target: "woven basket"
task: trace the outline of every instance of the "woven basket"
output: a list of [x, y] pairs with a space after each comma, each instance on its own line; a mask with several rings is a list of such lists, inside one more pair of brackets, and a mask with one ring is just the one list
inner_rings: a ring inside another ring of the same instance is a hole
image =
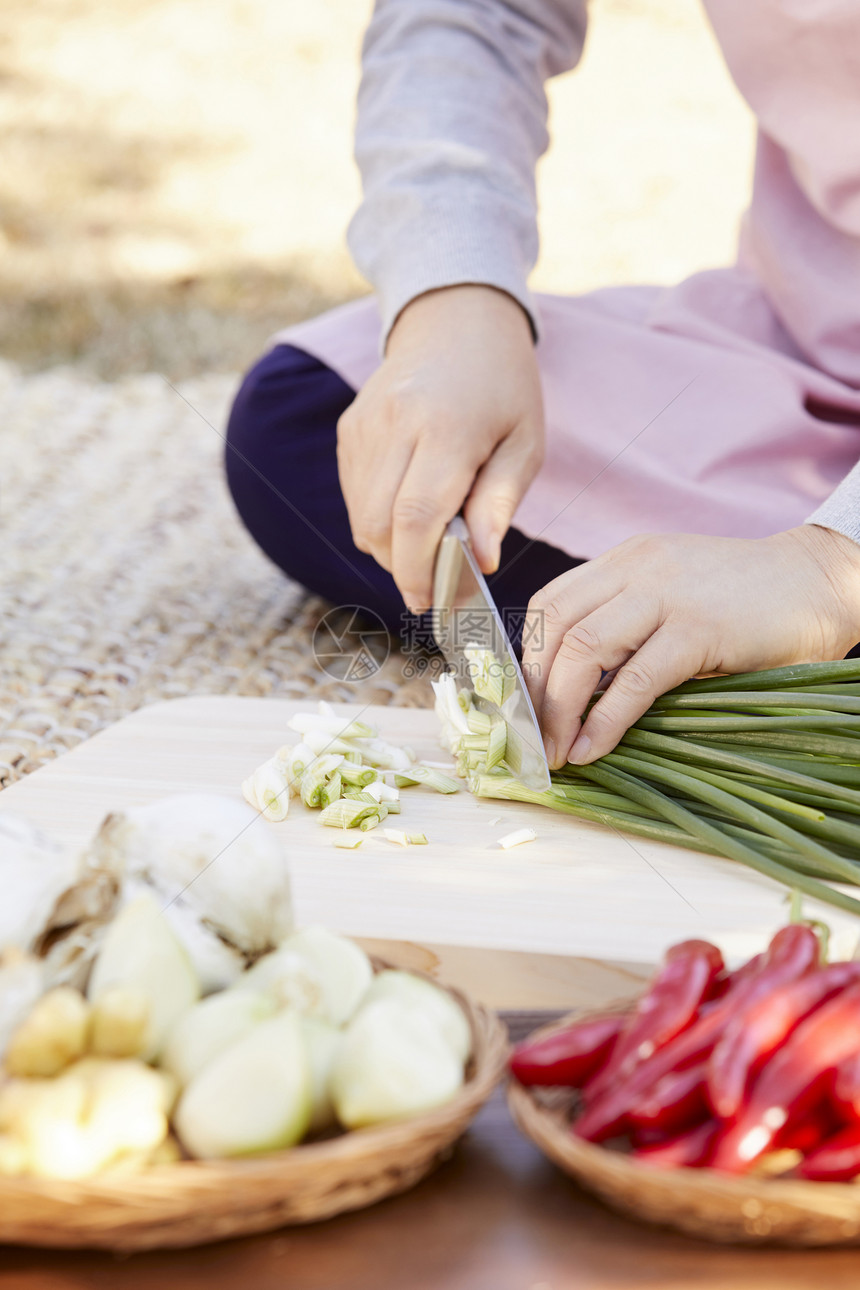
[[[569, 1123], [579, 1097], [571, 1090], [525, 1088], [513, 1079], [508, 1083], [508, 1103], [516, 1124], [559, 1167], [615, 1209], [643, 1221], [670, 1227], [713, 1242], [794, 1246], [860, 1245], [860, 1185], [734, 1176], [707, 1169], [689, 1168], [660, 1170], [618, 1151], [587, 1142], [571, 1133]], [[546, 1035], [580, 1017], [581, 1013], [535, 1031], [536, 1036]]]
[[82, 1247], [124, 1251], [196, 1245], [291, 1224], [307, 1223], [363, 1207], [411, 1187], [444, 1160], [503, 1074], [508, 1054], [507, 1030], [495, 1014], [453, 989], [448, 990], [467, 1015], [472, 1034], [473, 1053], [460, 1094], [440, 1108], [400, 1123], [344, 1133], [334, 1138], [243, 1161], [184, 1161], [135, 1174], [108, 1173], [78, 1182], [0, 1178], [0, 1242], [65, 1248]]

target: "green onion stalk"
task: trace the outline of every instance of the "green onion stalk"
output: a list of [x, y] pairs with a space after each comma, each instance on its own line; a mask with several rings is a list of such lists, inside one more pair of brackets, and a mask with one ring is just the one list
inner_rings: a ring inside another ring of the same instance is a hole
[[[860, 887], [860, 659], [839, 662], [796, 665], [740, 675], [690, 680], [661, 696], [609, 754], [587, 766], [568, 766], [551, 774], [552, 788], [540, 793], [527, 789], [505, 767], [505, 722], [479, 711], [449, 677], [434, 683], [445, 741], [476, 796], [535, 804], [625, 833], [728, 858], [824, 903], [860, 915], [860, 900], [843, 888]], [[473, 672], [478, 696], [494, 675], [491, 661], [484, 654]]]

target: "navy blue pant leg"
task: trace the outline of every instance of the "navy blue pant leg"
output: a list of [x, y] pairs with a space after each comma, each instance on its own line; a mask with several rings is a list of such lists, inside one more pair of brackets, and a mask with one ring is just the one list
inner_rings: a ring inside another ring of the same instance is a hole
[[[414, 619], [406, 614], [402, 599], [390, 574], [354, 545], [339, 481], [336, 454], [336, 422], [355, 397], [355, 391], [323, 363], [293, 346], [277, 345], [250, 370], [237, 394], [228, 423], [226, 458], [227, 481], [241, 519], [262, 549], [286, 574], [335, 605], [362, 605], [379, 615], [393, 634], [400, 635]], [[580, 561], [541, 541], [531, 542], [512, 528], [502, 544], [500, 572], [488, 579], [498, 604], [514, 621], [537, 589]]]

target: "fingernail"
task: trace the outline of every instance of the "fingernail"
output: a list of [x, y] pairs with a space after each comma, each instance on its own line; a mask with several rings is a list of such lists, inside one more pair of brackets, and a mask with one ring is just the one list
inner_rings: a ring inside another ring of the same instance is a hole
[[548, 763], [551, 768], [554, 768], [557, 757], [557, 751], [555, 742], [551, 739], [547, 739], [545, 742], [545, 751]]
[[591, 750], [592, 742], [590, 738], [586, 735], [580, 735], [575, 741], [568, 756], [568, 763], [576, 765], [586, 764]]

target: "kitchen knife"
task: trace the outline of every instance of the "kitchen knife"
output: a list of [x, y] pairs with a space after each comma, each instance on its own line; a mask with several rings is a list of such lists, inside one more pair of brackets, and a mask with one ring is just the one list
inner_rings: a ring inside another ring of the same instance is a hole
[[450, 670], [462, 685], [476, 688], [469, 662], [484, 669], [484, 683], [478, 683], [485, 693], [476, 698], [476, 706], [491, 715], [498, 714], [507, 722], [506, 751], [503, 764], [519, 781], [537, 792], [550, 788], [550, 775], [539, 727], [524, 679], [506, 630], [473, 552], [466, 523], [459, 514], [449, 523], [439, 547], [434, 572], [432, 623], [434, 636]]

